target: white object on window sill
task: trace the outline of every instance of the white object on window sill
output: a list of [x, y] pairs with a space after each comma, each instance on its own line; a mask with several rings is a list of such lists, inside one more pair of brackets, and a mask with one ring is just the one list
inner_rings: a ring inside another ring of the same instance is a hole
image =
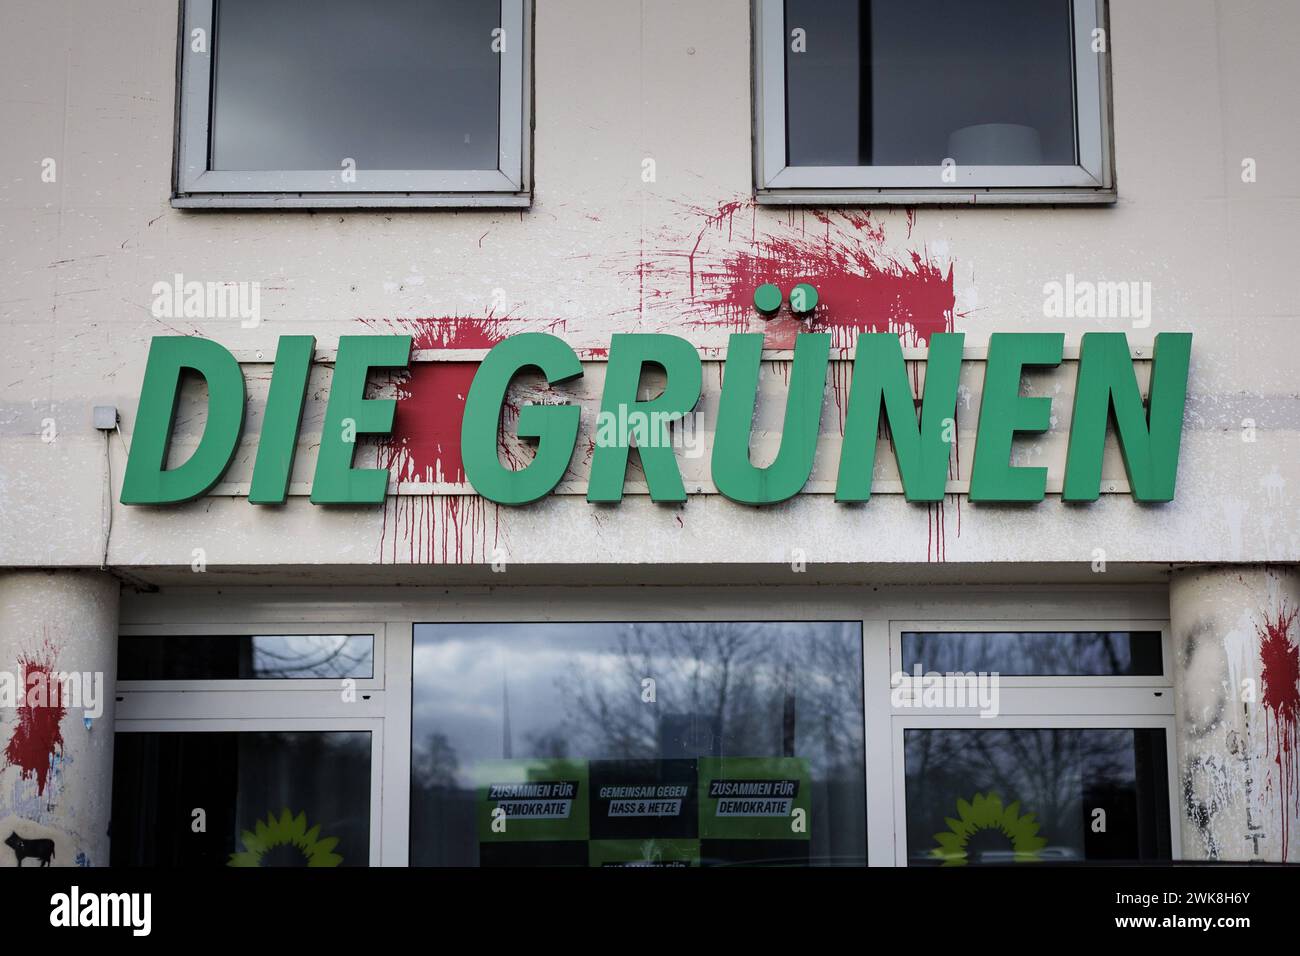
[[1040, 134], [1036, 128], [1020, 124], [998, 123], [987, 123], [967, 126], [955, 130], [949, 135], [947, 155], [961, 165], [1013, 166], [1042, 164], [1042, 150]]

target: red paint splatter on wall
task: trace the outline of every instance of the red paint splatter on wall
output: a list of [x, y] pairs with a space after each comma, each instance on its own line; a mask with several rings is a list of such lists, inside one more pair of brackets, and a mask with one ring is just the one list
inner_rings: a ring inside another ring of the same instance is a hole
[[[463, 349], [489, 349], [510, 334], [507, 320], [490, 315], [480, 318], [455, 316], [439, 317], [428, 317], [386, 320], [387, 331], [391, 334], [410, 334], [413, 340], [413, 350]], [[372, 327], [377, 323], [367, 320]]]
[[[466, 398], [478, 365], [476, 361], [454, 362], [415, 362], [398, 378], [397, 403], [392, 434], [380, 443], [379, 467], [387, 468], [395, 479], [402, 482], [459, 483], [465, 480], [460, 448], [460, 434]], [[391, 320], [387, 330], [413, 336], [413, 350], [489, 349], [509, 335], [503, 321], [490, 317], [482, 319], [450, 317]]]
[[[387, 470], [397, 482], [458, 484], [466, 481], [461, 449], [461, 429], [467, 395], [480, 362], [458, 361], [416, 362], [395, 377], [397, 403], [392, 432], [378, 442], [377, 466]], [[386, 498], [380, 544], [380, 560], [398, 561], [400, 548], [409, 562], [456, 562], [488, 559], [488, 503], [473, 495], [401, 495]], [[490, 315], [486, 318], [446, 317], [382, 320], [385, 332], [413, 335], [412, 350], [487, 350], [511, 334], [511, 323]], [[503, 417], [517, 416], [518, 408], [508, 403]], [[495, 541], [499, 508], [491, 506]], [[553, 330], [560, 324], [552, 321], [544, 325]], [[366, 321], [373, 327], [381, 323]]]
[[57, 654], [52, 645], [47, 640], [40, 649], [29, 656], [20, 655], [18, 661], [23, 674], [22, 699], [17, 708], [17, 724], [4, 751], [5, 763], [18, 767], [23, 779], [35, 778], [39, 795], [44, 793], [57, 755], [61, 755], [64, 744], [60, 726], [67, 713], [61, 695], [62, 685], [52, 679]]
[[[806, 211], [768, 219], [759, 230], [757, 205], [751, 199], [720, 203], [716, 211], [697, 210], [704, 220], [689, 250], [642, 254], [637, 265], [638, 279], [649, 286], [647, 297], [672, 298], [666, 287], [684, 278], [689, 293], [685, 306], [697, 315], [686, 324], [728, 327], [732, 332], [764, 331], [769, 348], [792, 348], [795, 335], [803, 331], [830, 332], [833, 348], [851, 349], [859, 332], [896, 332], [909, 347], [926, 343], [934, 332], [953, 331], [956, 312], [952, 265], [939, 262], [925, 250], [899, 250], [889, 247], [883, 222], [861, 211]], [[812, 318], [802, 322], [785, 311], [771, 320], [762, 320], [753, 307], [753, 290], [767, 282], [777, 283], [787, 295], [797, 283], [808, 282], [818, 290], [819, 303]], [[749, 211], [749, 229], [736, 229], [736, 215]], [[906, 225], [909, 238], [915, 217], [909, 214]]]
[[731, 252], [700, 271], [696, 301], [711, 312], [733, 319], [754, 315], [753, 291], [764, 282], [774, 282], [788, 294], [798, 283], [809, 283], [818, 290], [819, 304], [813, 316], [805, 322], [784, 314], [766, 324], [770, 348], [792, 348], [795, 335], [802, 331], [831, 332], [833, 348], [851, 349], [859, 332], [897, 332], [909, 346], [925, 343], [934, 332], [952, 331], [955, 300], [952, 265], [945, 270], [922, 251], [910, 251], [904, 260], [883, 252], [883, 231], [864, 214], [849, 213], [837, 220], [819, 215], [825, 227], [820, 234], [767, 235], [747, 249]]
[[[681, 326], [736, 332], [763, 332], [768, 349], [792, 349], [800, 332], [829, 332], [840, 358], [832, 358], [829, 375], [842, 435], [853, 367], [847, 356], [861, 332], [897, 333], [905, 347], [925, 346], [935, 333], [954, 331], [957, 317], [953, 264], [932, 254], [927, 247], [910, 247], [917, 216], [914, 209], [891, 221], [858, 210], [761, 210], [750, 197], [720, 202], [715, 208], [692, 208], [698, 226], [687, 240], [665, 234], [657, 249], [639, 249], [635, 269], [643, 321], [648, 303], [659, 310], [661, 330], [680, 334]], [[807, 320], [797, 319], [785, 308], [771, 320], [759, 316], [752, 303], [755, 288], [773, 282], [788, 296], [795, 285], [806, 282], [817, 288], [819, 304]], [[950, 517], [955, 519], [957, 535], [961, 533], [961, 498], [954, 493], [950, 509], [946, 500], [928, 505], [927, 561], [946, 561]], [[921, 364], [908, 363], [918, 394]], [[960, 479], [960, 459], [950, 462], [950, 477]], [[717, 364], [720, 388], [723, 365]]]
[[[693, 223], [655, 241], [639, 240], [635, 252], [636, 306], [636, 330], [659, 330], [682, 334], [685, 329], [764, 332], [768, 349], [792, 349], [798, 332], [829, 332], [842, 357], [830, 367], [841, 432], [851, 369], [846, 354], [862, 331], [897, 333], [907, 347], [926, 344], [934, 333], [953, 330], [956, 313], [952, 263], [943, 263], [925, 248], [904, 248], [887, 240], [885, 222], [866, 212], [798, 210], [761, 213], [751, 197], [720, 202], [714, 209], [692, 209]], [[477, 367], [476, 361], [418, 362], [393, 378], [398, 402], [392, 435], [379, 442], [377, 462], [399, 482], [455, 485], [466, 481], [459, 440], [465, 401]], [[380, 560], [397, 560], [407, 552], [413, 561], [468, 560], [487, 552], [485, 504], [469, 495], [390, 496], [385, 508]], [[559, 331], [563, 321], [484, 316], [369, 320], [367, 324], [413, 335], [415, 350], [489, 349], [523, 325]], [[753, 309], [753, 290], [772, 281], [787, 293], [801, 281], [816, 286], [820, 301], [814, 314], [804, 321], [785, 312], [767, 321]], [[945, 513], [941, 504], [933, 512], [927, 549], [936, 561], [946, 559]], [[905, 221], [896, 220], [896, 238], [910, 245], [916, 213], [908, 210]], [[578, 350], [587, 361], [607, 357], [607, 346], [596, 342]], [[482, 540], [464, 545], [458, 537], [464, 528], [473, 528]], [[515, 467], [526, 465], [503, 443], [503, 456]], [[519, 409], [508, 404], [504, 414], [506, 427]], [[404, 540], [388, 542], [389, 527]], [[782, 362], [778, 374], [789, 375], [789, 365]]]
[[1266, 752], [1276, 750], [1273, 761], [1276, 766], [1276, 780], [1281, 806], [1281, 859], [1284, 863], [1288, 858], [1290, 826], [1292, 819], [1300, 816], [1300, 687], [1300, 647], [1290, 636], [1300, 608], [1289, 609], [1282, 605], [1273, 619], [1265, 615], [1263, 625], [1259, 628], [1262, 688], [1261, 703], [1273, 723], [1266, 742]]

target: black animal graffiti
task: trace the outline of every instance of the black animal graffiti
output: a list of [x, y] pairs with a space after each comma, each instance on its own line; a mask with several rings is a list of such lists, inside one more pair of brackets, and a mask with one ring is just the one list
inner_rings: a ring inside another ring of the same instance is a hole
[[4, 842], [13, 850], [19, 867], [23, 866], [23, 861], [28, 857], [39, 858], [41, 867], [48, 867], [55, 854], [55, 845], [53, 840], [47, 839], [35, 839], [25, 840], [19, 837], [14, 831]]

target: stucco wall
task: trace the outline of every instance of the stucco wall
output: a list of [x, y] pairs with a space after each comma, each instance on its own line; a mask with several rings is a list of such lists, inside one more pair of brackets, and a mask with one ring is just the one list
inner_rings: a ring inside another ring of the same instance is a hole
[[1174, 672], [1178, 714], [1177, 746], [1182, 808], [1182, 846], [1186, 859], [1291, 861], [1297, 859], [1296, 837], [1300, 823], [1300, 773], [1296, 759], [1296, 650], [1291, 642], [1300, 596], [1300, 577], [1293, 570], [1227, 568], [1190, 570], [1174, 576], [1170, 593], [1171, 622], [1175, 644]]
[[119, 584], [112, 576], [98, 571], [9, 571], [0, 576], [0, 686], [5, 702], [0, 709], [0, 738], [6, 742], [0, 757], [0, 838], [8, 841], [0, 855], [0, 866], [47, 864], [65, 866], [107, 865], [109, 856], [109, 821], [113, 756]]
[[[913, 343], [950, 324], [977, 347], [994, 331], [1064, 331], [1071, 346], [1088, 330], [1128, 331], [1131, 344], [1149, 346], [1159, 330], [1195, 333], [1178, 495], [1171, 505], [1141, 506], [1118, 494], [1086, 506], [978, 507], [953, 494], [940, 506], [909, 505], [894, 493], [848, 508], [817, 492], [759, 511], [705, 493], [676, 508], [633, 495], [616, 507], [596, 507], [571, 494], [512, 511], [466, 497], [399, 496], [381, 508], [323, 509], [298, 496], [281, 509], [260, 509], [229, 495], [167, 510], [113, 506], [107, 560], [112, 565], [265, 564], [484, 561], [499, 553], [515, 563], [790, 561], [797, 548], [812, 562], [1080, 562], [1177, 561], [1288, 561], [1300, 556], [1300, 522], [1292, 492], [1300, 478], [1300, 406], [1294, 378], [1298, 305], [1292, 293], [1300, 188], [1292, 172], [1300, 131], [1286, 111], [1286, 92], [1300, 87], [1300, 65], [1289, 46], [1300, 25], [1300, 8], [1285, 1], [1115, 0], [1110, 9], [1118, 204], [1112, 207], [938, 208], [818, 212], [756, 208], [751, 201], [750, 8], [741, 0], [641, 4], [542, 0], [535, 21], [534, 203], [527, 212], [186, 212], [170, 208], [177, 5], [160, 0], [103, 4], [40, 1], [11, 4], [0, 41], [0, 234], [5, 266], [0, 288], [0, 565], [100, 565], [107, 528], [106, 437], [90, 428], [91, 405], [117, 404], [128, 442], [151, 336], [192, 333], [269, 357], [280, 334], [311, 333], [328, 350], [340, 334], [411, 330], [433, 347], [526, 330], [553, 330], [579, 349], [602, 350], [614, 331], [669, 331], [702, 346], [724, 346], [729, 332], [765, 327], [744, 305], [746, 254], [850, 279], [823, 291], [831, 308], [884, 296], [897, 305], [891, 326]], [[1085, 281], [1151, 282], [1153, 305], [1149, 328], [1123, 320], [1045, 318], [1043, 285], [1070, 275]], [[261, 322], [154, 318], [152, 286], [178, 273], [188, 280], [261, 283]], [[114, 497], [120, 492], [125, 446], [109, 438]], [[249, 365], [252, 422], [264, 366]], [[1056, 393], [1061, 411], [1069, 410], [1069, 366]], [[642, 159], [655, 159], [657, 181], [642, 182]], [[1255, 160], [1257, 181], [1242, 182], [1243, 159]], [[1038, 459], [1059, 467], [1059, 440]], [[44, 159], [55, 160], [55, 182], [41, 181]], [[775, 343], [792, 329], [768, 327]]]

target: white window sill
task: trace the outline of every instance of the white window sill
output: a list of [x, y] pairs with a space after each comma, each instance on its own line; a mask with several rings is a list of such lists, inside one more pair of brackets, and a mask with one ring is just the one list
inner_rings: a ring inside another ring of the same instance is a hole
[[531, 206], [531, 193], [412, 193], [390, 194], [338, 193], [332, 194], [310, 193], [190, 193], [171, 198], [171, 207], [183, 209], [369, 209], [406, 208], [413, 209], [476, 208], [527, 208]]
[[1054, 205], [1063, 204], [1108, 205], [1117, 203], [1117, 191], [1113, 188], [1041, 189], [1037, 188], [929, 189], [836, 189], [790, 188], [790, 189], [756, 189], [756, 199], [759, 205], [785, 206], [794, 205], [833, 206], [944, 205]]

